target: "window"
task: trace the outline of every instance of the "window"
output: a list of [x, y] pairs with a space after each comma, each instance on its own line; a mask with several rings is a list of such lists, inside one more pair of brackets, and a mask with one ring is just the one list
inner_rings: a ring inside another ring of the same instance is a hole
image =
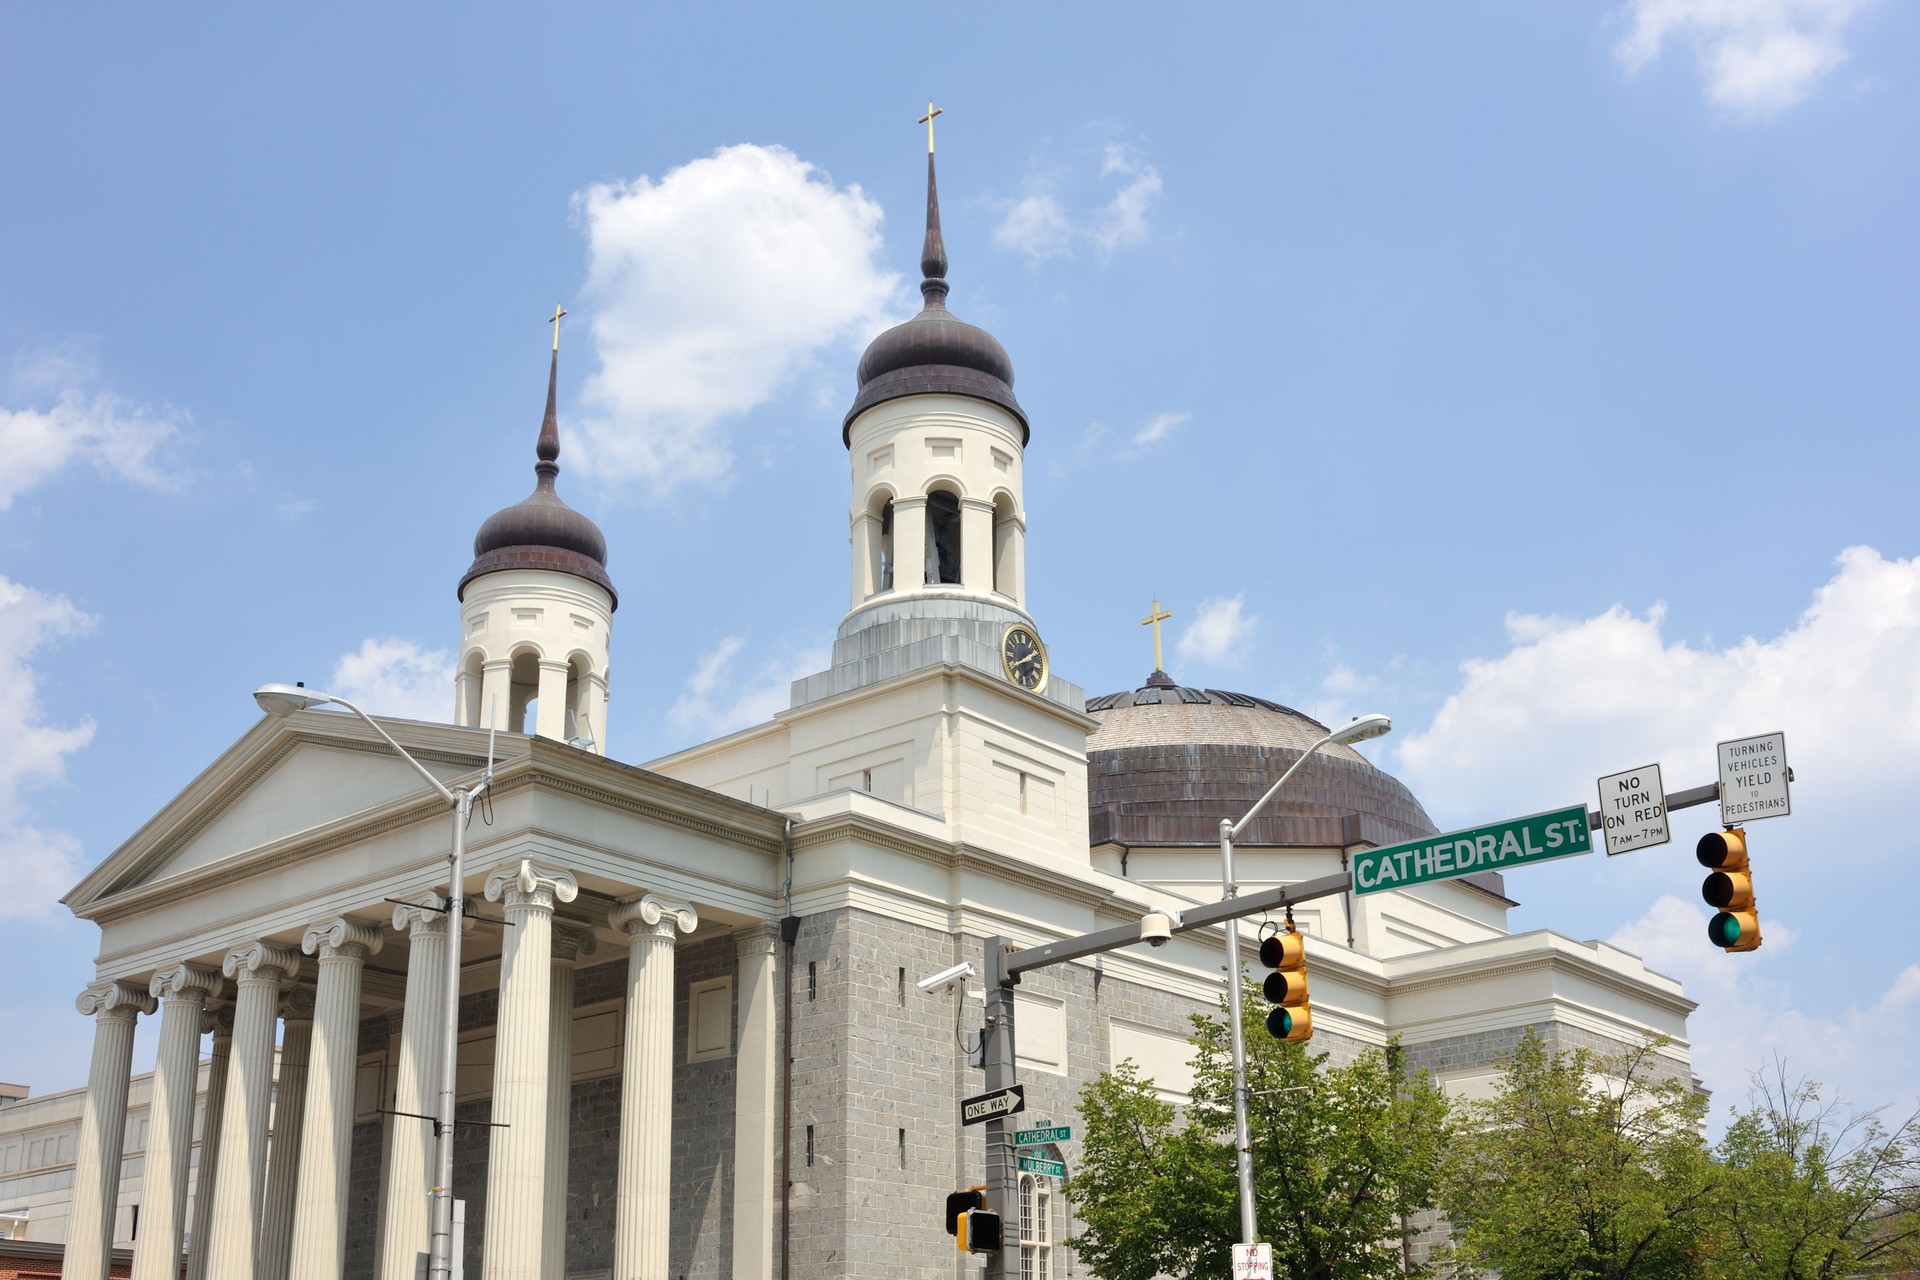
[[732, 1052], [732, 997], [730, 976], [692, 983], [689, 992], [689, 1025], [687, 1049], [687, 1062], [692, 1063], [727, 1058]]
[[1031, 1174], [1022, 1174], [1019, 1181], [1021, 1280], [1051, 1280], [1052, 1192], [1051, 1182]]
[[959, 501], [953, 493], [937, 489], [928, 495], [926, 505], [925, 581], [929, 584], [959, 584], [961, 560], [961, 525]]

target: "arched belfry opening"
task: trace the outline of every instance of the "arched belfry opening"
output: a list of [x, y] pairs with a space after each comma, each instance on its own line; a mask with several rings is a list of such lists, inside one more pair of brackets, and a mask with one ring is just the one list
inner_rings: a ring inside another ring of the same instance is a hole
[[929, 493], [926, 504], [925, 583], [959, 585], [962, 581], [962, 528], [960, 503], [956, 494], [944, 489], [936, 489]]
[[540, 662], [538, 653], [528, 649], [522, 649], [513, 655], [510, 663], [509, 690], [506, 731], [517, 733], [529, 732], [529, 723], [537, 723], [537, 718], [529, 713], [536, 711], [540, 682]]

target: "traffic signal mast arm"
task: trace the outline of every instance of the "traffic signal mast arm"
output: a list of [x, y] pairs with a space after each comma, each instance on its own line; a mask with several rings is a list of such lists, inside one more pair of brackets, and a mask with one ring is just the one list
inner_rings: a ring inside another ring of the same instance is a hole
[[[1720, 796], [1720, 784], [1716, 782], [1685, 790], [1668, 793], [1665, 798], [1664, 808], [1669, 811], [1717, 802]], [[1588, 810], [1589, 829], [1594, 830], [1605, 830], [1605, 817], [1597, 810]]]

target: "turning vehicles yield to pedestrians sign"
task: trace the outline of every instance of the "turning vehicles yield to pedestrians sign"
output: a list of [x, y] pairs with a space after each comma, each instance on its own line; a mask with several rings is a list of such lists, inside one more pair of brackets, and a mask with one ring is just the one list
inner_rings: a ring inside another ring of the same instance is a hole
[[1721, 815], [1723, 826], [1738, 826], [1754, 820], [1788, 815], [1790, 811], [1789, 776], [1783, 732], [1718, 743]]

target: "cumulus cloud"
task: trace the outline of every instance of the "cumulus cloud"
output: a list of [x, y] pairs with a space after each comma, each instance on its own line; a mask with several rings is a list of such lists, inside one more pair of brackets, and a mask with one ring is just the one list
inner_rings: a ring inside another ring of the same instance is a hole
[[443, 723], [450, 722], [453, 703], [453, 659], [446, 650], [429, 650], [406, 639], [386, 637], [365, 639], [357, 651], [342, 655], [332, 668], [329, 689], [375, 715]]
[[62, 781], [66, 757], [90, 743], [95, 728], [90, 719], [67, 727], [51, 723], [39, 698], [40, 678], [30, 661], [35, 652], [60, 639], [86, 632], [96, 621], [62, 596], [47, 594], [0, 576], [0, 865], [7, 866], [12, 882], [9, 893], [0, 896], [0, 918], [45, 915], [83, 872], [80, 842], [69, 834], [36, 825], [24, 800], [27, 793]]
[[791, 681], [826, 668], [831, 653], [824, 647], [784, 653], [765, 660], [743, 676], [736, 661], [747, 648], [747, 636], [734, 634], [719, 640], [688, 677], [668, 717], [676, 727], [713, 737], [765, 722], [789, 706]]
[[1234, 665], [1245, 657], [1260, 619], [1246, 613], [1244, 592], [1230, 597], [1217, 597], [1201, 602], [1192, 622], [1183, 630], [1176, 646], [1176, 653], [1181, 662], [1210, 666]]
[[1784, 730], [1800, 787], [1818, 786], [1831, 807], [1873, 795], [1920, 792], [1920, 560], [1888, 560], [1871, 548], [1854, 547], [1837, 557], [1837, 570], [1791, 627], [1771, 639], [1748, 638], [1721, 648], [1665, 638], [1662, 606], [1640, 617], [1619, 606], [1585, 620], [1510, 614], [1506, 625], [1513, 648], [1501, 657], [1464, 663], [1461, 687], [1444, 702], [1429, 728], [1402, 741], [1396, 754], [1406, 780], [1420, 793], [1446, 797], [1468, 817], [1490, 813], [1519, 795], [1591, 795], [1596, 774], [1656, 759], [1667, 763], [1668, 787], [1675, 789], [1714, 779], [1714, 741]]
[[1110, 192], [1105, 201], [1076, 216], [1055, 190], [1064, 183], [1077, 180], [1077, 175], [1062, 170], [1030, 179], [1028, 193], [1006, 204], [994, 233], [995, 243], [1025, 255], [1032, 264], [1072, 255], [1080, 246], [1090, 246], [1104, 255], [1145, 242], [1151, 237], [1150, 214], [1164, 187], [1157, 169], [1134, 148], [1116, 143], [1104, 147], [1098, 169], [1099, 182]]
[[726, 424], [780, 394], [811, 368], [822, 350], [858, 346], [887, 324], [900, 295], [901, 277], [880, 267], [882, 209], [855, 184], [837, 188], [827, 174], [780, 146], [737, 145], [676, 168], [657, 178], [595, 184], [573, 198], [590, 249], [586, 295], [593, 308], [589, 331], [600, 366], [587, 381], [583, 418], [570, 425], [589, 466], [609, 482], [644, 481], [658, 490], [725, 480], [734, 460]]
[[1812, 1013], [1795, 1006], [1813, 993], [1796, 991], [1788, 978], [1810, 959], [1803, 954], [1804, 940], [1780, 920], [1764, 920], [1765, 947], [1733, 958], [1704, 945], [1708, 911], [1667, 894], [1656, 899], [1645, 914], [1620, 928], [1608, 941], [1643, 958], [1654, 969], [1680, 979], [1699, 1007], [1688, 1021], [1694, 1070], [1724, 1102], [1738, 1102], [1748, 1073], [1777, 1054], [1794, 1071], [1834, 1087], [1858, 1106], [1913, 1103], [1915, 1067], [1920, 1065], [1920, 1019], [1912, 1015], [1920, 996], [1920, 964], [1909, 964], [1892, 974], [1855, 973], [1845, 987], [1867, 993], [1865, 1001]]
[[1867, 0], [1630, 0], [1623, 12], [1631, 25], [1614, 52], [1629, 71], [1636, 71], [1660, 57], [1671, 43], [1690, 47], [1706, 84], [1707, 97], [1717, 106], [1735, 114], [1760, 117], [1773, 115], [1801, 101], [1848, 56], [1844, 39], [1847, 25], [1865, 6]]
[[181, 415], [130, 403], [109, 392], [69, 389], [60, 393], [49, 408], [0, 409], [0, 454], [7, 462], [0, 470], [0, 511], [10, 508], [14, 499], [72, 465], [87, 464], [106, 475], [145, 487], [165, 489], [179, 483], [168, 457], [180, 434]]

